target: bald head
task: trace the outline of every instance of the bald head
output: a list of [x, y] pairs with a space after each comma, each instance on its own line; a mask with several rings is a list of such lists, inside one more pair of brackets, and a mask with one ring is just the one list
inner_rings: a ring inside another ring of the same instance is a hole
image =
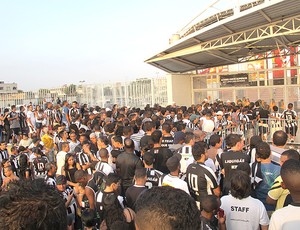
[[129, 139], [131, 138], [126, 138], [124, 141], [124, 147], [126, 151], [133, 151], [134, 149], [134, 144], [133, 140]]
[[99, 155], [101, 159], [101, 160], [105, 160], [108, 159], [108, 154], [109, 156], [108, 150], [105, 148], [103, 148], [99, 150]]

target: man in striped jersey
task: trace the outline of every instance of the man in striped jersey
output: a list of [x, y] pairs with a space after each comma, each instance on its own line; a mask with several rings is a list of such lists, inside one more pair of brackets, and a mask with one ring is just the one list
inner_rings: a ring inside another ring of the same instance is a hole
[[53, 125], [54, 117], [53, 108], [53, 104], [51, 102], [47, 102], [47, 107], [44, 112], [46, 116], [46, 124], [48, 127], [52, 127]]
[[4, 159], [8, 159], [9, 158], [7, 148], [6, 148], [7, 146], [5, 142], [6, 141], [2, 141], [0, 145], [0, 164]]
[[74, 196], [73, 189], [69, 186], [67, 186], [67, 180], [65, 176], [63, 175], [59, 175], [56, 179], [56, 187], [59, 192], [63, 195], [63, 198], [65, 202], [65, 206], [67, 210], [67, 221], [69, 228], [70, 226], [72, 230], [73, 229], [72, 227], [75, 222], [75, 217], [77, 206]]
[[185, 174], [186, 172], [186, 170], [189, 164], [193, 163], [194, 160], [192, 154], [192, 147], [194, 146], [195, 142], [195, 137], [193, 133], [191, 132], [186, 132], [185, 135], [185, 145], [176, 152], [180, 154], [181, 154], [182, 157], [180, 163], [181, 167], [180, 168], [181, 173]]
[[293, 109], [293, 105], [294, 104], [290, 103], [288, 105], [287, 111], [286, 109], [282, 114], [282, 117], [285, 121], [285, 127], [286, 133], [287, 133], [289, 137], [291, 142], [294, 142], [294, 139], [296, 136], [297, 131], [298, 127], [298, 118], [297, 114]]
[[92, 173], [92, 162], [97, 160], [93, 154], [92, 153], [90, 149], [90, 144], [87, 140], [82, 143], [82, 151], [78, 152], [76, 156], [76, 162], [77, 168], [80, 168], [86, 171], [91, 175]]
[[200, 207], [200, 203], [205, 196], [214, 194], [219, 197], [220, 195], [220, 188], [217, 182], [217, 179], [212, 169], [204, 164], [208, 157], [207, 153], [207, 149], [204, 143], [198, 143], [193, 146], [192, 151], [193, 156], [196, 162], [189, 165], [186, 172], [186, 178], [191, 196], [196, 200], [198, 207]]
[[144, 156], [143, 154], [143, 159], [144, 167], [146, 168], [147, 178], [145, 186], [149, 189], [153, 187], [160, 186], [161, 184], [161, 180], [163, 176], [163, 173], [153, 168], [154, 158], [154, 154], [150, 152], [145, 152]]
[[110, 173], [114, 173], [112, 166], [110, 166], [108, 162], [109, 154], [107, 149], [105, 148], [103, 148], [99, 150], [99, 154], [101, 161], [96, 164], [95, 169], [97, 171], [104, 173], [105, 175], [109, 175]]
[[45, 170], [47, 171], [47, 176], [46, 174], [45, 180], [46, 184], [47, 184], [53, 187], [54, 189], [56, 186], [56, 179], [55, 177], [57, 169], [56, 165], [53, 163], [48, 162], [45, 166]]

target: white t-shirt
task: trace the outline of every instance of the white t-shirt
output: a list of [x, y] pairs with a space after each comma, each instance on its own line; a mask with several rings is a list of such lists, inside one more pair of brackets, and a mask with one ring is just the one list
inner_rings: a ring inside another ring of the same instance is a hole
[[77, 146], [81, 143], [77, 140], [76, 142], [72, 142], [70, 139], [69, 144], [70, 149], [69, 153], [74, 153], [75, 151], [76, 146]]
[[65, 161], [65, 157], [67, 153], [63, 151], [59, 151], [61, 152], [58, 152], [56, 156], [57, 168], [57, 175], [61, 175], [61, 171], [63, 165], [64, 167]]
[[250, 196], [241, 200], [233, 197], [232, 195], [226, 195], [221, 198], [221, 208], [225, 211], [226, 219], [226, 228], [232, 230], [260, 230], [260, 225], [264, 225], [264, 226], [269, 224], [269, 218], [267, 214], [266, 210], [263, 204], [260, 200], [252, 198]]
[[35, 129], [35, 127], [36, 121], [35, 116], [33, 111], [28, 111], [27, 114], [27, 118], [29, 118], [31, 122]]
[[165, 176], [162, 181], [162, 186], [168, 186], [183, 190], [184, 191], [188, 194], [190, 195], [188, 188], [187, 183], [179, 178], [180, 177], [169, 175], [171, 174], [169, 174]]
[[286, 230], [296, 230], [300, 229], [300, 206], [287, 205], [289, 206], [276, 210], [273, 214], [270, 221], [269, 230], [281, 230], [279, 229]]
[[202, 127], [202, 131], [209, 133], [213, 132], [213, 131], [215, 127], [214, 121], [213, 120], [204, 118], [203, 120]]

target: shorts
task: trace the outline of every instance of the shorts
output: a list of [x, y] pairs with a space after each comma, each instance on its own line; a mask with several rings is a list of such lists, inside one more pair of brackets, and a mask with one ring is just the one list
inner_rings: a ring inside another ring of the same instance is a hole
[[42, 129], [42, 123], [40, 122], [36, 122], [36, 128], [38, 129]]
[[20, 133], [20, 128], [13, 128], [11, 129], [15, 135], [19, 135]]
[[29, 128], [24, 128], [22, 129], [21, 130], [21, 134], [24, 135], [28, 135], [29, 131]]
[[291, 127], [285, 127], [285, 129], [286, 133], [292, 135], [292, 136], [296, 136], [298, 128], [297, 126], [293, 126]]

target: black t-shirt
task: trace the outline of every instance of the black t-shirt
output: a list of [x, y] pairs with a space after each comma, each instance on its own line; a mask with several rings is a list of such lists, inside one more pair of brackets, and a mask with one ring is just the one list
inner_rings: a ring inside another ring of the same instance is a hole
[[224, 152], [222, 153], [221, 158], [221, 168], [225, 170], [225, 176], [224, 181], [230, 182], [231, 176], [232, 174], [239, 164], [245, 162], [249, 163], [250, 161], [250, 159], [248, 155], [245, 155], [247, 154], [243, 152], [228, 150], [230, 151]]
[[267, 123], [267, 120], [269, 117], [270, 112], [267, 110], [263, 109], [259, 111], [259, 118], [262, 119], [263, 123]]
[[258, 108], [254, 108], [253, 111], [252, 118], [255, 119], [256, 119], [259, 114], [260, 110], [262, 110], [262, 108], [260, 107]]
[[173, 154], [170, 149], [166, 148], [158, 147], [159, 148], [154, 148], [150, 150], [149, 151], [154, 154], [154, 160], [155, 158], [154, 165], [153, 163], [154, 168], [160, 171], [165, 174], [168, 174], [169, 172], [168, 167], [167, 169], [166, 163], [169, 158], [173, 156]]
[[135, 205], [136, 201], [141, 193], [148, 189], [144, 186], [140, 186], [134, 185], [130, 187], [129, 187], [126, 191], [125, 195], [128, 207], [134, 210], [135, 210]]
[[99, 191], [96, 195], [96, 210], [98, 213], [100, 218], [100, 222], [102, 222], [102, 220], [106, 220], [106, 223], [109, 228], [113, 222], [120, 220], [120, 221], [124, 221], [123, 209], [118, 199], [117, 195], [113, 192], [109, 192]]
[[169, 145], [172, 145], [174, 142], [174, 138], [171, 136], [163, 136], [162, 139], [161, 143], [161, 147], [169, 148]]

